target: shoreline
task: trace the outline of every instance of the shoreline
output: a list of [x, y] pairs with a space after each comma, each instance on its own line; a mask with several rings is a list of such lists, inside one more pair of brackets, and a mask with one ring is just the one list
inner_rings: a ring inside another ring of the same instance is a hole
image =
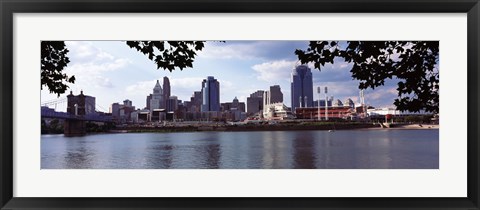
[[324, 125], [252, 125], [230, 126], [196, 126], [174, 127], [133, 127], [110, 131], [109, 133], [164, 133], [187, 132], [207, 132], [211, 131], [220, 132], [242, 132], [265, 131], [294, 131], [317, 130], [331, 131], [342, 130], [424, 130], [439, 129], [439, 125], [422, 125], [418, 124], [402, 125], [395, 125], [389, 128], [383, 128], [379, 125], [369, 124], [328, 124]]
[[[366, 123], [328, 123], [326, 124], [284, 124], [262, 125], [240, 125], [218, 126], [200, 126], [156, 127], [134, 127], [120, 128], [103, 132], [88, 132], [87, 134], [101, 134], [144, 133], [170, 133], [193, 132], [244, 132], [267, 131], [312, 131], [317, 130], [330, 131], [353, 130], [426, 130], [439, 129], [439, 124], [394, 124], [388, 128], [382, 127], [378, 124]], [[56, 133], [45, 133], [41, 135], [50, 135]]]

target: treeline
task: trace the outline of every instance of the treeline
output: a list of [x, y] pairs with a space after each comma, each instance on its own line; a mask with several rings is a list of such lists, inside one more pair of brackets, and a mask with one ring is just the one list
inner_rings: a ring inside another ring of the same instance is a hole
[[64, 133], [64, 129], [63, 122], [57, 119], [50, 120], [48, 123], [46, 120], [42, 119], [41, 122], [41, 134], [60, 134]]
[[[63, 134], [64, 132], [64, 121], [62, 120], [55, 119], [48, 121], [47, 121], [43, 119], [41, 121], [41, 134]], [[91, 133], [106, 132], [115, 128], [115, 124], [113, 123], [107, 123], [99, 124], [91, 122], [86, 122], [86, 131], [87, 133]]]
[[91, 122], [86, 122], [86, 129], [87, 133], [93, 133], [106, 132], [115, 128], [115, 124], [113, 123], [107, 123], [99, 124]]

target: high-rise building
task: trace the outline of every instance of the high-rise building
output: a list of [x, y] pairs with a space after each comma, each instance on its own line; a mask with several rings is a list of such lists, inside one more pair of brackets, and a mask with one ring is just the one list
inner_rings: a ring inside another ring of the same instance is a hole
[[201, 106], [203, 102], [202, 93], [201, 91], [194, 91], [194, 92], [191, 98], [190, 99], [190, 103], [188, 103], [187, 102], [186, 107], [189, 112], [200, 112], [201, 110]]
[[152, 94], [151, 94], [147, 96], [146, 101], [146, 109], [149, 110], [150, 110], [150, 101], [152, 97]]
[[263, 110], [263, 98], [264, 92], [263, 90], [259, 90], [254, 93], [250, 94], [250, 97], [247, 97], [247, 114], [250, 115], [257, 113], [262, 110]]
[[114, 118], [118, 118], [119, 116], [119, 112], [121, 105], [118, 103], [114, 103], [112, 104], [111, 104], [109, 112], [110, 110], [110, 112]]
[[177, 110], [178, 106], [178, 100], [177, 96], [170, 96], [166, 102], [166, 111], [169, 112], [175, 112]]
[[204, 79], [202, 83], [202, 96], [203, 100], [201, 108], [201, 112], [216, 111], [220, 111], [220, 87], [219, 82], [212, 76], [210, 76], [206, 78], [208, 79]]
[[132, 105], [132, 101], [127, 99], [123, 101], [123, 104], [115, 103], [111, 104], [110, 108], [110, 112], [115, 120], [119, 122], [125, 122], [131, 120], [131, 113], [134, 112], [135, 112], [135, 106]]
[[163, 79], [163, 97], [165, 102], [165, 106], [164, 106], [166, 109], [166, 101], [170, 98], [171, 94], [171, 89], [170, 85], [169, 78], [165, 76]]
[[125, 107], [132, 107], [132, 101], [127, 99], [123, 101]]
[[160, 86], [160, 81], [157, 80], [157, 83], [153, 89], [152, 99], [150, 99], [150, 110], [157, 109], [165, 108], [161, 106], [162, 105], [164, 101], [163, 94], [162, 86]]
[[161, 86], [159, 82], [159, 80], [157, 80], [157, 82], [154, 88], [153, 89], [153, 94], [151, 94], [148, 96], [147, 97], [147, 109], [151, 110], [156, 109], [163, 109], [165, 108], [164, 103], [165, 105], [164, 98], [164, 94]]
[[283, 102], [283, 94], [279, 85], [273, 85], [275, 86], [270, 86], [270, 103], [276, 103]]
[[311, 70], [305, 65], [299, 65], [294, 68], [291, 77], [291, 95], [292, 111], [299, 107], [313, 107], [313, 82]]

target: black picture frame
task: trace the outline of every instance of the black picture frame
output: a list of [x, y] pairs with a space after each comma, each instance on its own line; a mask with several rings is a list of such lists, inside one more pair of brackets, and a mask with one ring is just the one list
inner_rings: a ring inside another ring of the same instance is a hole
[[[0, 131], [1, 135], [0, 154], [1, 161], [0, 170], [0, 209], [66, 209], [70, 208], [83, 209], [374, 209], [479, 209], [479, 148], [478, 139], [480, 130], [478, 122], [479, 116], [479, 62], [480, 58], [479, 29], [479, 19], [480, 7], [479, 0], [412, 0], [408, 1], [392, 0], [339, 0], [335, 1], [327, 0], [232, 0], [226, 1], [216, 0], [96, 0], [0, 0], [1, 18], [1, 54], [0, 58], [1, 70], [0, 98], [1, 102], [0, 116], [1, 122]], [[13, 14], [18, 13], [158, 13], [201, 13], [205, 12], [218, 13], [326, 13], [461, 13], [467, 13], [468, 23], [468, 106], [468, 178], [467, 198], [307, 198], [40, 198], [13, 197], [13, 183], [15, 178], [13, 174], [13, 115], [14, 106], [13, 101], [13, 35]]]

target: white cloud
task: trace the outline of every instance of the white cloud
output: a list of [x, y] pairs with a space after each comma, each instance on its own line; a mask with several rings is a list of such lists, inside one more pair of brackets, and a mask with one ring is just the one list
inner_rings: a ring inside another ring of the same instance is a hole
[[125, 58], [117, 58], [97, 47], [93, 46], [93, 42], [66, 42], [67, 47], [70, 51], [68, 55], [70, 58], [71, 62], [65, 69], [66, 75], [74, 75], [76, 79], [75, 84], [76, 87], [84, 88], [88, 87], [107, 88], [111, 88], [115, 86], [105, 73], [106, 72], [116, 71], [125, 67], [132, 62]]
[[289, 80], [292, 70], [294, 67], [296, 63], [296, 61], [279, 60], [277, 61], [267, 62], [259, 64], [252, 66], [252, 68], [258, 75], [257, 74], [257, 79], [270, 82], [280, 80]]
[[91, 56], [94, 54], [95, 48], [93, 47], [93, 43], [89, 42], [88, 42], [68, 41], [66, 42], [65, 42], [69, 51], [69, 55], [70, 57], [74, 56], [73, 57], [83, 58]]
[[153, 92], [153, 89], [156, 83], [156, 80], [151, 80], [149, 81], [141, 81], [136, 83], [132, 85], [130, 85], [125, 88], [125, 92], [126, 94], [131, 96], [134, 95], [145, 95], [145, 97], [149, 94]]
[[240, 60], [253, 59], [257, 57], [251, 53], [256, 51], [256, 45], [251, 43], [247, 44], [229, 44], [227, 48], [221, 44], [211, 44], [207, 42], [207, 43], [206, 47], [201, 51], [197, 53], [199, 57], [219, 59], [242, 59]]
[[67, 48], [69, 51], [68, 55], [71, 59], [72, 62], [84, 61], [105, 60], [114, 60], [114, 56], [108, 53], [97, 47], [95, 47], [93, 42], [85, 41], [66, 41]]
[[81, 75], [84, 77], [92, 76], [100, 74], [104, 72], [113, 71], [120, 69], [124, 67], [130, 63], [129, 59], [125, 59], [121, 58], [123, 59], [119, 59], [104, 61], [95, 61], [79, 63], [75, 63], [72, 65], [67, 66], [66, 71], [68, 73]]
[[193, 91], [197, 91], [201, 89], [201, 84], [204, 78], [200, 77], [190, 77], [188, 78], [174, 78], [170, 79], [170, 83], [172, 87], [184, 89], [190, 89], [192, 92], [193, 94]]

